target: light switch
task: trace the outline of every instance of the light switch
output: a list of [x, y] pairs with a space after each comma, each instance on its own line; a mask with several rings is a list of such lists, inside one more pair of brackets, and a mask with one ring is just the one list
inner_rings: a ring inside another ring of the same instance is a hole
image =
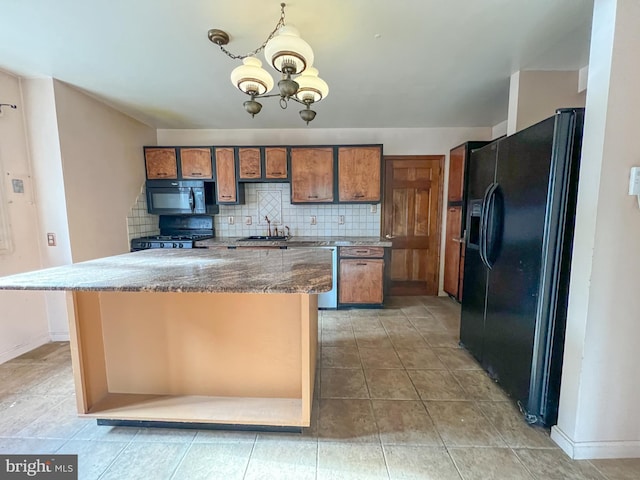
[[245, 225], [251, 225], [252, 223], [252, 216], [245, 216]]
[[233, 216], [229, 216], [228, 219], [228, 223], [229, 225], [233, 225], [235, 222], [235, 220]]
[[312, 225], [316, 225], [317, 223], [317, 217], [314, 215], [313, 214], [310, 218], [310, 224]]
[[47, 245], [50, 246], [56, 246], [56, 238], [55, 233], [47, 233]]

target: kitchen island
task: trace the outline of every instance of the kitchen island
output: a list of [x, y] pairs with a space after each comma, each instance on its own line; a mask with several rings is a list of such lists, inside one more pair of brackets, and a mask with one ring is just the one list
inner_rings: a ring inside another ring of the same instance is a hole
[[317, 294], [331, 289], [331, 254], [321, 249], [302, 249], [284, 250], [147, 250], [60, 267], [0, 278], [0, 289], [67, 290], [73, 293], [75, 318], [70, 327], [71, 347], [78, 411], [81, 416], [94, 417], [107, 422], [157, 422], [177, 426], [210, 425], [297, 428], [309, 425], [313, 395], [317, 349]]

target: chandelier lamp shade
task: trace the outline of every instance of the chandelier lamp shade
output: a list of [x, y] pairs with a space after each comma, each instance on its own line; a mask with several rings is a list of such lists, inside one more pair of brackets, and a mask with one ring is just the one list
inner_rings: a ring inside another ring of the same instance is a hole
[[[307, 124], [315, 118], [316, 112], [310, 107], [324, 98], [330, 93], [327, 83], [318, 76], [318, 70], [313, 67], [314, 57], [313, 51], [308, 43], [302, 39], [299, 32], [295, 27], [285, 24], [285, 6], [282, 2], [280, 20], [265, 42], [258, 48], [244, 55], [234, 55], [223, 46], [228, 44], [230, 37], [226, 32], [216, 29], [209, 30], [207, 37], [232, 59], [242, 60], [242, 64], [232, 70], [230, 77], [232, 84], [251, 98], [244, 102], [244, 108], [253, 117], [261, 111], [262, 106], [256, 99], [279, 97], [281, 109], [286, 109], [290, 99], [306, 107], [298, 113]], [[266, 63], [279, 72], [281, 78], [278, 82], [278, 93], [269, 94], [274, 86], [274, 80], [270, 73], [262, 67], [262, 62], [255, 56], [263, 50]]]

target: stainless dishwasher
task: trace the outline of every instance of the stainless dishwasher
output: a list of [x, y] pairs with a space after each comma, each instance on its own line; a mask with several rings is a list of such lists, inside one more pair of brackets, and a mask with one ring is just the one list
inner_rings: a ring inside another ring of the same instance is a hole
[[329, 309], [333, 309], [337, 308], [337, 299], [338, 295], [337, 288], [337, 277], [338, 257], [337, 255], [338, 247], [332, 246], [334, 247], [318, 247], [331, 250], [332, 254], [332, 287], [330, 291], [318, 294], [318, 308]]

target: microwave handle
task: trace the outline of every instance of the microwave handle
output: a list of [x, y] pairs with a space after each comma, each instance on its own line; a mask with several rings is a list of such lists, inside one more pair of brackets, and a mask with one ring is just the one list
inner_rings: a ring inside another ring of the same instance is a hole
[[192, 213], [194, 212], [195, 208], [195, 196], [193, 190], [193, 188], [190, 188], [189, 191], [189, 205]]

